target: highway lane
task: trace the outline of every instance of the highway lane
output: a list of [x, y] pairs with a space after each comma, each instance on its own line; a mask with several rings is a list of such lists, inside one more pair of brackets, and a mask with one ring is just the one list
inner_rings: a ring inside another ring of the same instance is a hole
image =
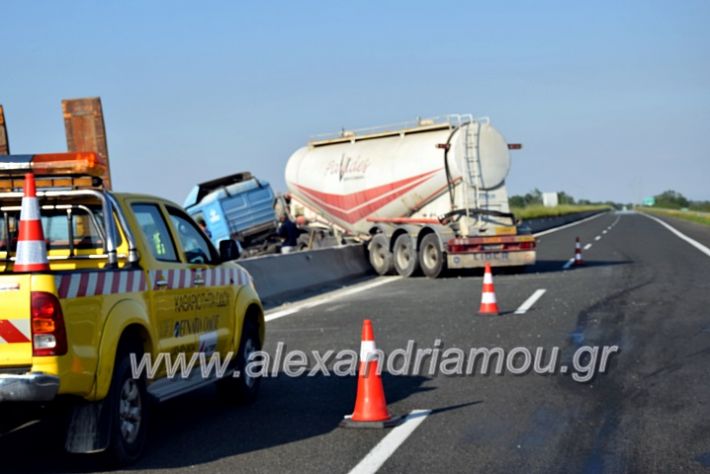
[[670, 225], [690, 238], [697, 241], [705, 246], [710, 248], [710, 226], [673, 217], [665, 216], [651, 215]]
[[[404, 347], [411, 338], [423, 349], [441, 339], [443, 347], [560, 347], [563, 361], [568, 364], [579, 345], [618, 345], [622, 352], [612, 358], [608, 372], [585, 384], [574, 382], [569, 375], [436, 376], [418, 375], [383, 377], [391, 412], [401, 415], [417, 408], [434, 410], [384, 464], [381, 472], [427, 471], [470, 472], [642, 472], [699, 471], [710, 464], [710, 411], [707, 400], [710, 365], [710, 319], [707, 314], [708, 292], [708, 258], [658, 224], [642, 216], [633, 213], [607, 215], [540, 237], [538, 266], [523, 274], [495, 274], [496, 291], [503, 317], [477, 316], [481, 279], [478, 275], [455, 276], [433, 281], [422, 278], [399, 279], [269, 322], [269, 350], [282, 340], [289, 349], [316, 350], [358, 349], [362, 318], [372, 318], [378, 345], [388, 351]], [[280, 377], [264, 380], [262, 396], [252, 407], [235, 408], [216, 402], [214, 390], [209, 388], [159, 407], [148, 453], [130, 472], [164, 472], [166, 468], [192, 472], [349, 472], [388, 432], [377, 430], [348, 430], [336, 427], [342, 416], [353, 409], [356, 380], [352, 377]], [[38, 443], [51, 444], [40, 428], [32, 428], [0, 441], [4, 472], [30, 469], [49, 472], [93, 470], [93, 464], [51, 451], [48, 457], [31, 456]], [[592, 246], [584, 253], [585, 267], [561, 269], [574, 252], [574, 238]], [[539, 288], [547, 290], [524, 315], [514, 315], [514, 311]]]

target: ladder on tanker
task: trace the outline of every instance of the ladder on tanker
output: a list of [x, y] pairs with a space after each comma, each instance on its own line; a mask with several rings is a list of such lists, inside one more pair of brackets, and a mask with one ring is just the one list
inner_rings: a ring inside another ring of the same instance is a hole
[[479, 189], [481, 182], [481, 172], [479, 152], [479, 133], [480, 123], [471, 117], [469, 121], [461, 126], [465, 127], [464, 142], [464, 157], [466, 165], [468, 177], [468, 182], [472, 185], [464, 185], [465, 190], [463, 194], [465, 207], [468, 209], [480, 209], [479, 196]]

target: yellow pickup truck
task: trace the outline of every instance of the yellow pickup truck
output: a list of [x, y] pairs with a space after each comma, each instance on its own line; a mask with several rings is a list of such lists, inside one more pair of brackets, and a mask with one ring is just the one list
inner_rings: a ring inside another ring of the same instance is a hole
[[[222, 392], [236, 401], [249, 402], [256, 397], [259, 379], [249, 376], [245, 368], [251, 354], [261, 349], [264, 339], [264, 312], [249, 273], [233, 261], [240, 252], [234, 241], [222, 241], [218, 252], [201, 229], [177, 204], [153, 196], [109, 192], [100, 183], [106, 164], [96, 153], [66, 153], [46, 155], [0, 155], [0, 402], [4, 405], [19, 401], [68, 405], [66, 449], [71, 452], [104, 452], [121, 464], [135, 460], [144, 449], [151, 405], [217, 381]], [[26, 171], [33, 173], [50, 270], [26, 272], [14, 269]], [[172, 374], [163, 366], [152, 374], [136, 372], [137, 362], [182, 354], [188, 357], [205, 354], [231, 361], [223, 377], [194, 370], [189, 374]]]

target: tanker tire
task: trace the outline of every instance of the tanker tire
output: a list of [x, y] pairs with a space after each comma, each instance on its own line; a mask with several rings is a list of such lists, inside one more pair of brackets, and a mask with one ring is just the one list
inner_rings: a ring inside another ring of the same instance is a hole
[[395, 241], [393, 253], [394, 266], [398, 274], [404, 277], [410, 277], [416, 275], [419, 270], [419, 260], [416, 249], [415, 240], [408, 234], [402, 234]]
[[371, 265], [377, 274], [382, 275], [386, 275], [392, 273], [394, 269], [392, 252], [389, 249], [389, 240], [382, 232], [374, 235], [368, 246], [369, 256], [369, 260]]
[[439, 240], [436, 234], [431, 233], [425, 236], [421, 242], [419, 252], [419, 263], [423, 273], [430, 278], [438, 278], [446, 269], [446, 256], [440, 246]]

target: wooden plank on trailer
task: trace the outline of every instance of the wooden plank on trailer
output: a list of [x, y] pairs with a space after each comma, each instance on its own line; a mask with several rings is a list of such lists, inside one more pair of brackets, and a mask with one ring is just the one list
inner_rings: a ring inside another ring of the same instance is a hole
[[69, 99], [62, 100], [62, 105], [68, 149], [69, 152], [94, 151], [104, 158], [107, 164], [107, 169], [103, 179], [105, 188], [111, 190], [110, 167], [106, 134], [101, 102], [100, 97]]
[[9, 155], [10, 153], [9, 141], [7, 133], [7, 129], [4, 114], [4, 110], [2, 105], [0, 105], [0, 155]]

